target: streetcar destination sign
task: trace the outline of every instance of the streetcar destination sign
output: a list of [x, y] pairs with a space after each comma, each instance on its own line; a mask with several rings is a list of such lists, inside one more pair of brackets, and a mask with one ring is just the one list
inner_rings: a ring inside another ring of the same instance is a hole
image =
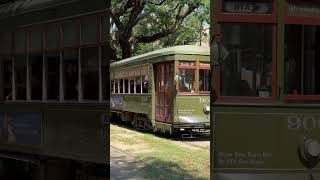
[[229, 1], [225, 1], [224, 4], [224, 12], [231, 13], [249, 13], [264, 14], [268, 14], [272, 13], [272, 3], [251, 2], [241, 2]]
[[320, 16], [320, 4], [317, 4], [305, 2], [300, 3], [296, 2], [294, 3], [290, 2], [292, 3], [288, 3], [288, 12], [289, 16]]

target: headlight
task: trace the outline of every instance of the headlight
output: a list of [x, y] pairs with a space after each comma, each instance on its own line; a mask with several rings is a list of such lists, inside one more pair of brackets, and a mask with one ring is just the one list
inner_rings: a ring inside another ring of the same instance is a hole
[[203, 109], [204, 113], [206, 114], [210, 113], [210, 106], [205, 106]]

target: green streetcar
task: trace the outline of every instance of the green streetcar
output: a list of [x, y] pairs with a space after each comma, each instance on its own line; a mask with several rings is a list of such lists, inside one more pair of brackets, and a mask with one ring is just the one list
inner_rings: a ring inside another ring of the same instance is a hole
[[103, 0], [88, 1], [84, 0], [22, 0], [9, 2], [0, 6], [0, 129], [0, 179], [37, 179], [41, 180], [58, 179], [85, 179], [102, 177], [106, 178], [109, 161], [108, 156], [108, 131], [109, 79], [108, 37], [110, 33], [109, 4]]
[[320, 85], [320, 25], [320, 1], [280, 0], [261, 0], [257, 1], [249, 0], [215, 0], [212, 5], [213, 13], [212, 20], [212, 33], [214, 40], [211, 47], [212, 76], [212, 97], [211, 102], [212, 134], [213, 142], [211, 147], [212, 169], [212, 179], [219, 180], [309, 180], [320, 179]]
[[209, 89], [209, 48], [187, 45], [167, 48], [151, 52], [141, 55], [111, 63], [111, 113], [116, 116], [120, 117], [123, 121], [131, 122], [134, 127], [142, 129], [150, 129], [156, 131], [173, 134], [179, 132], [189, 135], [192, 130], [207, 130], [210, 128]]

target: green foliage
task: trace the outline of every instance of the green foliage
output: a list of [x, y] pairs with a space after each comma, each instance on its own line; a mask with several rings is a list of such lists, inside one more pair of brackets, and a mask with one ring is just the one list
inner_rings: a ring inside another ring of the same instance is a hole
[[[207, 35], [204, 30], [209, 27], [209, 12], [210, 0], [128, 0], [112, 0], [112, 8], [113, 14], [119, 16], [113, 16], [113, 21], [119, 21], [114, 23], [113, 33], [114, 39], [113, 44], [117, 49], [118, 55], [125, 50], [124, 46], [131, 46], [131, 55], [136, 55], [169, 46], [189, 44], [195, 44], [201, 42]], [[125, 56], [123, 52], [121, 56]]]

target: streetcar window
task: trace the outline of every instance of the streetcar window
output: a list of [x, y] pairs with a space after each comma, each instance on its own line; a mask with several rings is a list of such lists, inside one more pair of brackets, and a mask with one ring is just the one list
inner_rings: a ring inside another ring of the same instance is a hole
[[135, 90], [134, 79], [130, 79], [129, 82], [130, 89], [130, 93], [133, 94], [135, 93], [134, 88]]
[[111, 93], [114, 94], [115, 92], [115, 80], [111, 80]]
[[136, 89], [136, 93], [139, 93], [140, 95], [141, 91], [141, 76], [137, 76], [136, 78], [135, 76]]
[[193, 61], [179, 61], [179, 65], [182, 66], [195, 66], [195, 62]]
[[95, 43], [97, 43], [98, 37], [98, 19], [95, 15], [94, 17], [86, 17], [82, 19], [81, 24], [81, 38], [82, 44]]
[[12, 60], [8, 60], [4, 59], [2, 63], [2, 70], [1, 68], [2, 75], [1, 86], [3, 87], [2, 92], [2, 99], [5, 100], [12, 100], [12, 95], [13, 97], [12, 90], [12, 77], [13, 73], [12, 64]]
[[77, 22], [73, 22], [71, 21], [66, 23], [62, 25], [63, 32], [62, 36], [63, 38], [63, 46], [66, 47], [72, 47], [78, 45], [79, 35], [79, 24]]
[[191, 93], [195, 92], [195, 74], [196, 70], [194, 69], [181, 69], [183, 68], [179, 69], [179, 75], [180, 79], [179, 84], [179, 91], [182, 92], [191, 92]]
[[11, 52], [12, 46], [12, 34], [10, 33], [1, 33], [0, 36], [0, 54], [9, 54]]
[[25, 53], [26, 47], [25, 49], [26, 45], [26, 32], [22, 31], [19, 31], [15, 33], [15, 53]]
[[82, 75], [81, 77], [82, 83], [82, 87], [83, 99], [88, 100], [98, 100], [99, 98], [99, 48], [95, 47], [90, 47], [92, 48], [82, 48], [81, 51], [81, 71]]
[[118, 89], [119, 80], [117, 79], [115, 80], [114, 81], [114, 93], [119, 93], [119, 87]]
[[220, 61], [222, 68], [221, 72], [222, 82], [222, 87], [221, 91], [223, 96], [251, 96], [270, 97], [272, 88], [272, 25], [270, 24], [229, 23], [221, 24], [221, 28], [223, 36], [222, 43], [225, 50], [225, 54]]
[[59, 91], [60, 87], [59, 83], [60, 83], [59, 79], [60, 79], [59, 75], [60, 69], [60, 57], [59, 53], [50, 53], [46, 54], [46, 75], [47, 81], [46, 79], [47, 87], [46, 86], [47, 94], [47, 99], [50, 100], [54, 100], [58, 101], [60, 96], [59, 95]]
[[109, 71], [110, 67], [109, 69], [110, 64], [108, 56], [110, 53], [110, 47], [108, 46], [102, 46], [101, 49], [101, 76], [102, 92], [103, 100], [107, 100], [110, 99], [110, 94], [109, 90], [110, 90], [109, 86], [110, 86], [109, 82], [109, 78], [108, 77], [110, 73]]
[[320, 94], [320, 63], [318, 60], [320, 56], [320, 26], [294, 25], [285, 25], [285, 72], [286, 94], [309, 95]]
[[78, 74], [79, 70], [78, 65], [78, 49], [72, 49], [70, 50], [65, 50], [63, 56], [63, 60], [64, 80], [64, 99], [67, 100], [76, 100], [78, 99], [79, 89], [79, 83]]
[[27, 88], [27, 57], [25, 56], [16, 56], [15, 59], [14, 63], [15, 81], [15, 92], [16, 100], [26, 100]]
[[107, 26], [111, 23], [107, 22], [110, 21], [110, 18], [106, 16], [102, 16], [101, 21], [101, 28], [100, 41], [105, 42], [107, 39], [108, 35], [108, 31], [109, 27]]
[[29, 33], [29, 51], [41, 51], [42, 49], [43, 32], [41, 28], [33, 28], [35, 29], [31, 29]]
[[42, 98], [42, 86], [43, 68], [43, 56], [31, 55], [29, 57], [29, 67], [30, 75], [31, 93], [31, 99], [34, 100], [41, 100]]
[[199, 69], [199, 91], [202, 92], [208, 92], [210, 91], [209, 82], [209, 71], [210, 73], [209, 69]]
[[123, 89], [123, 79], [120, 79], [119, 84], [119, 93], [123, 93], [124, 92]]
[[56, 50], [60, 48], [61, 34], [60, 27], [62, 26], [56, 25], [49, 25], [48, 27], [47, 25], [46, 38], [46, 46], [47, 50]]
[[125, 79], [124, 82], [124, 93], [129, 93], [129, 83], [128, 79]]
[[149, 78], [146, 74], [145, 76], [142, 76], [142, 93], [149, 93]]

